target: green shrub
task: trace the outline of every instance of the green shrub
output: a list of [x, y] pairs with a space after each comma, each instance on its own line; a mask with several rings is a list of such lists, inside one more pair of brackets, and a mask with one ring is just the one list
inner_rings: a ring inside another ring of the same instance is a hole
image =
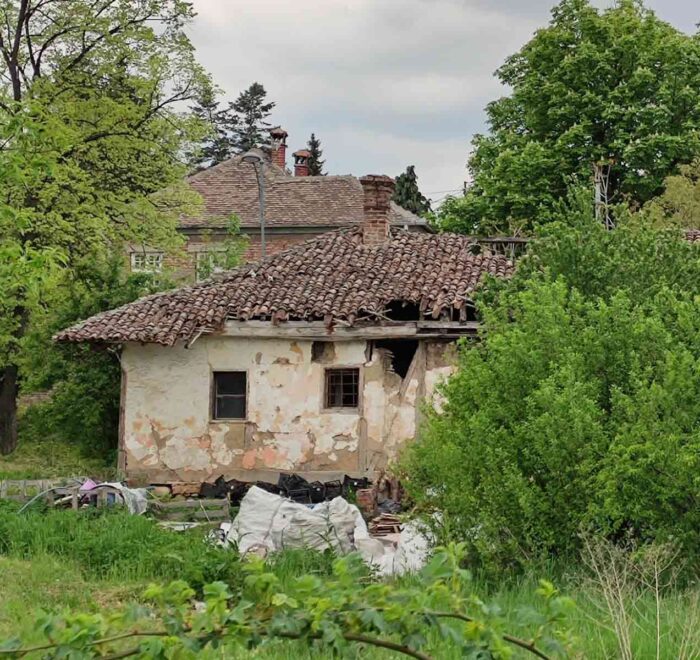
[[215, 579], [234, 585], [239, 579], [239, 559], [236, 551], [215, 547], [206, 542], [200, 529], [177, 533], [160, 528], [152, 519], [115, 510], [72, 511], [68, 510], [32, 511], [18, 514], [15, 506], [0, 506], [0, 553], [14, 558], [27, 559], [48, 554], [67, 559], [78, 564], [88, 578], [131, 580], [183, 579], [196, 588]]
[[642, 223], [629, 221], [610, 233], [593, 221], [583, 205], [565, 210], [568, 223], [552, 223], [511, 282], [494, 285], [479, 302], [484, 325], [483, 341], [462, 349], [458, 371], [442, 389], [446, 400], [442, 414], [431, 413], [420, 440], [408, 450], [405, 463], [410, 491], [420, 504], [442, 510], [446, 533], [468, 541], [474, 559], [500, 566], [524, 564], [536, 558], [576, 554], [581, 526], [596, 528], [613, 539], [623, 535], [646, 541], [675, 537], [691, 555], [700, 547], [699, 469], [700, 465], [700, 378], [700, 262], [698, 249], [673, 232], [658, 232]]

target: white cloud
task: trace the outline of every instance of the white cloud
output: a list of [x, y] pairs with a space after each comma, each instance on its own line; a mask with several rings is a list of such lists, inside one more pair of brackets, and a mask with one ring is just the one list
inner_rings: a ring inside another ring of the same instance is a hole
[[[270, 99], [278, 102], [272, 119], [289, 130], [292, 150], [301, 147], [313, 130], [321, 138], [328, 169], [333, 173], [397, 173], [414, 163], [424, 191], [460, 188], [465, 178], [464, 167], [472, 134], [484, 130], [484, 105], [504, 92], [492, 74], [508, 55], [516, 51], [538, 27], [547, 23], [551, 0], [193, 0], [198, 16], [190, 33], [201, 60], [230, 100], [255, 80], [265, 84]], [[684, 4], [684, 0], [666, 0], [665, 6]]]

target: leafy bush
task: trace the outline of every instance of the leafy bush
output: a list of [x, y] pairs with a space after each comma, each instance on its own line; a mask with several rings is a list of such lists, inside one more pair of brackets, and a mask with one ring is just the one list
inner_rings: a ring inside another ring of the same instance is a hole
[[432, 412], [420, 441], [408, 450], [405, 463], [410, 491], [420, 504], [440, 509], [449, 534], [468, 541], [474, 559], [499, 566], [525, 563], [539, 557], [573, 554], [579, 549], [579, 531], [583, 525], [599, 529], [611, 538], [629, 534], [644, 541], [676, 537], [687, 552], [696, 553], [700, 539], [700, 509], [697, 505], [700, 461], [700, 311], [697, 301], [700, 273], [699, 247], [686, 243], [678, 233], [653, 230], [640, 219], [628, 219], [610, 233], [590, 217], [589, 202], [577, 196], [543, 232], [511, 282], [494, 284], [479, 301], [484, 326], [483, 341], [462, 349], [457, 373], [444, 387], [443, 413]]
[[[197, 657], [213, 650], [222, 657], [241, 657], [255, 647], [270, 646], [282, 640], [302, 640], [317, 652], [328, 651], [335, 657], [357, 657], [357, 645], [378, 648], [424, 660], [452, 651], [456, 657], [487, 658], [510, 658], [514, 649], [542, 658], [566, 656], [574, 644], [567, 622], [573, 603], [544, 581], [537, 591], [539, 608], [529, 611], [521, 624], [523, 637], [517, 637], [504, 630], [505, 623], [498, 608], [487, 605], [472, 591], [471, 575], [460, 567], [464, 549], [459, 544], [438, 550], [429, 564], [415, 577], [412, 586], [366, 581], [366, 568], [355, 554], [333, 561], [332, 574], [323, 580], [313, 575], [299, 575], [284, 586], [263, 561], [254, 557], [243, 566], [246, 577], [239, 591], [219, 582], [204, 587], [204, 607], [193, 607], [195, 592], [182, 582], [150, 587], [145, 596], [154, 605], [149, 609], [131, 607], [110, 616], [78, 614], [45, 616], [36, 624], [49, 643], [40, 647], [60, 657]], [[4, 655], [20, 657], [30, 651], [17, 639], [4, 643]]]
[[15, 506], [0, 506], [0, 554], [15, 558], [27, 559], [48, 554], [76, 562], [88, 578], [117, 578], [121, 580], [158, 579], [182, 579], [198, 590], [206, 583], [218, 580], [235, 585], [240, 579], [240, 563], [236, 552], [207, 544], [199, 530], [177, 533], [160, 528], [153, 520], [116, 510], [72, 511], [67, 510], [31, 511], [18, 515]]

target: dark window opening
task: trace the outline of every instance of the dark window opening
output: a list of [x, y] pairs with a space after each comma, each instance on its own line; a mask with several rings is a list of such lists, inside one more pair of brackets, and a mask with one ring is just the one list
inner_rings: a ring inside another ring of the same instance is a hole
[[333, 342], [319, 341], [314, 341], [312, 344], [312, 362], [325, 363], [332, 362], [335, 358], [335, 347]]
[[392, 370], [402, 378], [405, 378], [418, 348], [418, 341], [414, 340], [393, 339], [379, 340], [375, 342], [376, 349], [384, 349], [390, 354]]
[[236, 371], [229, 372], [214, 372], [213, 377], [213, 419], [246, 419], [247, 376], [246, 372]]
[[415, 321], [420, 320], [420, 309], [417, 304], [398, 300], [389, 303], [384, 311], [385, 316], [391, 320], [404, 321]]
[[325, 384], [325, 408], [357, 408], [359, 403], [359, 368], [344, 368], [342, 369], [330, 369], [326, 370]]

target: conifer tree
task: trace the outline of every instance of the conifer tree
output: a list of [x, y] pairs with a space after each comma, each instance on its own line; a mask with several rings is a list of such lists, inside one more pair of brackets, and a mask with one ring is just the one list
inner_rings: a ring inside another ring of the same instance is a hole
[[321, 141], [312, 133], [307, 144], [308, 149], [311, 155], [308, 160], [309, 171], [309, 175], [314, 176], [319, 176], [324, 175], [323, 168], [326, 161], [321, 159], [323, 152], [321, 148]]
[[420, 192], [415, 171], [415, 166], [413, 165], [407, 167], [405, 172], [401, 174], [396, 178], [394, 195], [393, 200], [402, 207], [416, 214], [421, 216], [425, 215], [431, 211], [431, 206], [430, 201]]
[[209, 88], [191, 109], [193, 115], [210, 127], [210, 133], [187, 155], [193, 171], [199, 171], [228, 159], [236, 153], [236, 137], [234, 133], [238, 123], [238, 119], [232, 111], [231, 107], [221, 108], [213, 89]]
[[236, 121], [233, 131], [235, 150], [240, 153], [245, 152], [252, 148], [261, 146], [266, 140], [266, 129], [270, 127], [270, 123], [266, 121], [275, 106], [275, 102], [265, 102], [267, 93], [262, 84], [254, 81], [250, 87], [241, 93], [235, 102], [229, 104], [229, 109]]

